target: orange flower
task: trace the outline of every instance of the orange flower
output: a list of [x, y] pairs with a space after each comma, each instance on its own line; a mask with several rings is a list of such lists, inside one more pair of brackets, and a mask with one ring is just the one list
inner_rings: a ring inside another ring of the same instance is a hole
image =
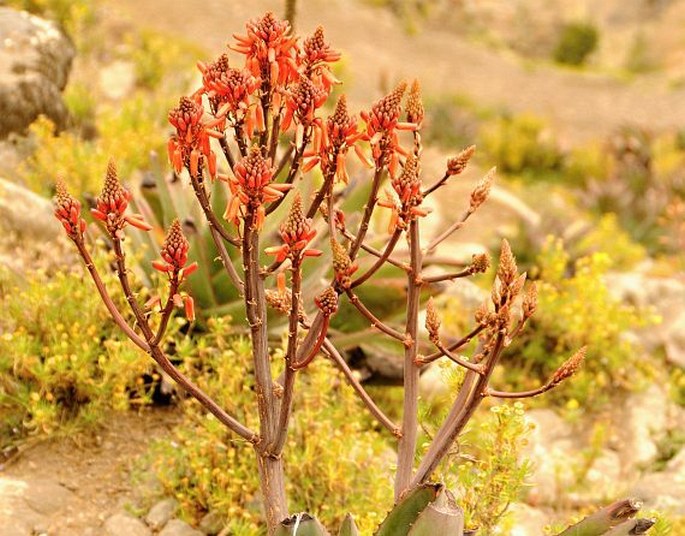
[[206, 65], [201, 63], [197, 64], [203, 76], [203, 89], [208, 98], [217, 119], [229, 119], [236, 123], [243, 120], [250, 105], [250, 98], [260, 86], [260, 79], [256, 78], [247, 70], [240, 70], [229, 67], [229, 59], [227, 54], [222, 54], [217, 60]]
[[389, 228], [390, 233], [397, 227], [404, 229], [414, 218], [426, 216], [430, 211], [420, 206], [423, 201], [423, 196], [421, 192], [421, 184], [419, 176], [419, 162], [416, 156], [410, 155], [405, 162], [403, 170], [398, 176], [391, 178], [392, 191], [386, 191], [386, 199], [379, 201], [379, 206], [389, 208], [393, 211]]
[[187, 239], [184, 235], [179, 220], [175, 219], [172, 223], [168, 231], [163, 245], [160, 251], [162, 259], [151, 262], [154, 268], [164, 273], [180, 274], [182, 279], [190, 275], [196, 270], [198, 266], [196, 262], [186, 266], [188, 258], [189, 243]]
[[325, 42], [323, 26], [318, 26], [313, 35], [305, 39], [302, 47], [300, 60], [304, 67], [304, 74], [325, 89], [326, 93], [330, 93], [332, 86], [341, 83], [333, 74], [328, 64], [333, 63], [339, 60], [341, 56], [340, 52], [334, 50]]
[[54, 214], [63, 226], [69, 237], [73, 240], [80, 239], [85, 231], [86, 224], [85, 220], [81, 217], [81, 203], [68, 193], [66, 186], [61, 177], [58, 177], [55, 184], [56, 194], [54, 200], [55, 209]]
[[290, 90], [286, 94], [286, 109], [282, 124], [283, 130], [287, 130], [290, 126], [293, 119], [300, 125], [311, 125], [315, 120], [315, 111], [324, 104], [327, 98], [327, 93], [322, 89], [316, 86], [312, 81], [305, 77], [301, 77], [298, 83]]
[[168, 117], [169, 121], [176, 129], [176, 134], [170, 138], [168, 145], [169, 158], [176, 173], [180, 173], [184, 166], [194, 178], [206, 161], [211, 176], [214, 177], [216, 173], [216, 155], [210, 150], [209, 136], [218, 137], [223, 135], [210, 128], [214, 125], [204, 123], [202, 119], [204, 112], [201, 102], [201, 94], [197, 93], [191, 97], [181, 97], [178, 106], [170, 111]]
[[306, 247], [316, 234], [316, 230], [312, 229], [312, 220], [305, 216], [299, 191], [295, 196], [289, 213], [285, 221], [280, 225], [280, 234], [284, 244], [280, 246], [271, 247], [266, 249], [265, 252], [270, 255], [276, 255], [276, 262], [283, 262], [288, 256], [292, 260], [298, 259], [301, 256], [318, 256], [323, 253], [319, 250], [308, 248]]
[[246, 25], [247, 36], [234, 35], [238, 45], [230, 45], [231, 49], [246, 55], [246, 67], [253, 75], [269, 82], [273, 85], [283, 85], [296, 76], [298, 68], [297, 61], [297, 38], [290, 33], [290, 24], [284, 20], [280, 20], [271, 12], [267, 12], [262, 18], [249, 21]]
[[127, 223], [144, 231], [148, 231], [153, 228], [144, 221], [142, 216], [138, 214], [130, 215], [125, 214], [131, 195], [129, 191], [121, 185], [114, 160], [110, 158], [102, 191], [96, 199], [96, 207], [91, 210], [92, 215], [97, 219], [104, 222], [109, 234], [118, 238], [123, 238], [123, 229]]
[[273, 170], [271, 166], [271, 160], [264, 158], [258, 146], [253, 146], [248, 155], [235, 165], [234, 170], [235, 176], [228, 179], [228, 183], [232, 196], [229, 200], [224, 214], [224, 218], [237, 224], [242, 214], [242, 208], [250, 206], [257, 210], [256, 228], [261, 229], [265, 216], [265, 203], [272, 202], [282, 197], [284, 192], [291, 188], [291, 184], [272, 183], [273, 175]]

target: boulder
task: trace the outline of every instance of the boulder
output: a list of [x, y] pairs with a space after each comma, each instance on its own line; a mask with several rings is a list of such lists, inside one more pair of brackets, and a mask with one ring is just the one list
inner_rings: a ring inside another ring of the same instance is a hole
[[58, 28], [56, 24], [24, 12], [5, 7], [0, 7], [0, 140], [6, 137], [13, 132], [22, 132], [41, 114], [46, 115], [60, 128], [66, 125], [68, 113], [60, 93], [66, 85], [75, 51], [73, 44]]

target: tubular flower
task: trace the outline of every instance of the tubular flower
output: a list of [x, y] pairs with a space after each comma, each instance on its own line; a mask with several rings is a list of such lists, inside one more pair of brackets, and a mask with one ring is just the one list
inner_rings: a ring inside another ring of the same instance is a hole
[[189, 243], [182, 231], [181, 225], [178, 219], [175, 219], [170, 226], [162, 247], [160, 251], [162, 260], [157, 260], [152, 262], [153, 267], [163, 273], [180, 274], [181, 278], [185, 278], [194, 272], [198, 266], [196, 262], [186, 266], [188, 258]]
[[103, 188], [100, 194], [96, 199], [96, 207], [90, 211], [96, 219], [103, 221], [109, 234], [121, 239], [123, 236], [123, 229], [127, 223], [146, 231], [153, 228], [143, 220], [142, 216], [138, 214], [130, 215], [125, 214], [131, 195], [129, 191], [121, 185], [114, 160], [109, 161]]
[[273, 202], [283, 196], [284, 191], [291, 188], [291, 184], [272, 183], [273, 173], [270, 159], [264, 159], [259, 146], [253, 146], [248, 155], [235, 165], [234, 170], [235, 176], [227, 180], [232, 196], [229, 200], [224, 214], [224, 218], [237, 224], [242, 213], [240, 208], [250, 206], [256, 210], [256, 228], [261, 229], [265, 216], [265, 203]]
[[327, 93], [330, 93], [332, 85], [341, 83], [333, 74], [328, 64], [336, 62], [341, 58], [340, 52], [333, 50], [328, 43], [325, 42], [323, 26], [319, 26], [312, 35], [305, 39], [302, 47], [301, 56], [301, 62], [304, 66], [304, 72], [306, 76], [320, 82]]
[[390, 156], [390, 173], [394, 175], [398, 160], [397, 153], [406, 155], [406, 151], [401, 148], [398, 141], [396, 130], [417, 130], [417, 125], [413, 123], [399, 122], [401, 111], [401, 102], [406, 89], [406, 82], [401, 82], [393, 91], [375, 103], [370, 112], [362, 112], [362, 117], [366, 123], [367, 129], [367, 135], [372, 147], [374, 159], [378, 167], [389, 162], [387, 160]]
[[55, 186], [56, 193], [54, 199], [54, 214], [63, 226], [70, 239], [74, 240], [81, 239], [86, 227], [86, 222], [81, 216], [81, 203], [67, 192], [66, 186], [62, 178], [58, 176]]
[[202, 121], [204, 110], [201, 103], [201, 95], [197, 94], [192, 97], [181, 97], [178, 107], [171, 110], [168, 115], [168, 120], [176, 129], [176, 135], [172, 136], [168, 143], [169, 158], [176, 173], [180, 173], [183, 167], [187, 168], [191, 176], [195, 177], [206, 161], [211, 176], [214, 177], [216, 173], [216, 155], [210, 150], [209, 136], [219, 137], [221, 134], [209, 128], [210, 126]]
[[259, 88], [260, 80], [252, 75], [249, 71], [230, 68], [228, 54], [223, 54], [215, 61], [208, 64], [198, 64], [203, 80], [203, 89], [208, 98], [216, 117], [223, 123], [227, 117], [236, 122], [242, 121], [249, 108], [251, 95]]
[[356, 143], [365, 135], [359, 132], [356, 119], [350, 116], [347, 109], [346, 95], [341, 95], [336, 105], [335, 111], [326, 121], [322, 128], [315, 133], [313, 150], [305, 155], [305, 163], [302, 171], [307, 171], [319, 163], [325, 177], [334, 172], [336, 180], [347, 183], [348, 179], [345, 164], [345, 160], [348, 150], [353, 147], [363, 164], [369, 167], [373, 167], [373, 163], [366, 157]]
[[318, 256], [322, 254], [321, 250], [309, 249], [306, 247], [316, 234], [316, 230], [312, 229], [312, 223], [311, 219], [305, 217], [301, 197], [299, 191], [295, 196], [289, 213], [285, 221], [280, 225], [280, 234], [284, 244], [280, 246], [273, 247], [265, 249], [267, 254], [276, 255], [276, 262], [282, 262], [287, 258], [294, 260], [300, 258], [300, 256]]
[[397, 177], [392, 178], [391, 182], [395, 196], [391, 193], [387, 195], [387, 199], [379, 201], [379, 206], [390, 208], [393, 212], [390, 225], [390, 232], [392, 232], [398, 227], [404, 230], [409, 222], [413, 220], [417, 217], [425, 217], [429, 212], [429, 210], [420, 206], [423, 200], [423, 196], [421, 192], [421, 184], [419, 176], [419, 162], [417, 156], [411, 155], [407, 158], [402, 172]]
[[315, 111], [324, 104], [327, 98], [327, 93], [322, 89], [314, 85], [312, 81], [305, 77], [301, 77], [299, 81], [291, 90], [287, 92], [285, 114], [282, 123], [283, 130], [288, 130], [294, 118], [298, 126], [298, 137], [301, 137], [302, 126], [309, 125], [315, 121]]
[[267, 12], [262, 18], [249, 21], [246, 25], [247, 35], [243, 36], [234, 34], [237, 44], [229, 47], [234, 50], [246, 55], [246, 66], [253, 75], [274, 84], [283, 85], [296, 76], [297, 72], [296, 42], [297, 38], [291, 35], [289, 22], [280, 20], [271, 12]]
[[470, 145], [459, 153], [456, 157], [450, 158], [447, 162], [447, 176], [453, 176], [458, 175], [462, 173], [466, 167], [469, 161], [475, 152], [475, 145]]

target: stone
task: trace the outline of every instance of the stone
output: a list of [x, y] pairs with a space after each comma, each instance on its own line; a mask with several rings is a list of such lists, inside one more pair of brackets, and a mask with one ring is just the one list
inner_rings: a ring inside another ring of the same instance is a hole
[[623, 405], [622, 412], [618, 419], [622, 426], [617, 427], [621, 440], [621, 447], [620, 452], [624, 468], [627, 472], [645, 467], [654, 461], [658, 455], [658, 444], [667, 432], [670, 401], [667, 392], [657, 384], [653, 384], [645, 390], [629, 395]]
[[157, 502], [149, 511], [145, 518], [146, 523], [154, 530], [159, 530], [163, 528], [175, 514], [178, 509], [179, 504], [174, 498], [169, 498]]
[[205, 534], [209, 536], [214, 536], [220, 533], [224, 526], [224, 519], [218, 512], [214, 511], [210, 511], [201, 518], [198, 529]]
[[523, 503], [514, 503], [508, 509], [507, 514], [511, 522], [511, 530], [508, 532], [509, 536], [527, 536], [541, 534], [545, 534], [545, 528], [551, 521], [550, 516], [540, 509], [532, 507]]
[[124, 535], [131, 536], [152, 536], [151, 530], [140, 520], [126, 513], [117, 513], [107, 519], [104, 524], [105, 534], [108, 536], [120, 536]]
[[39, 480], [35, 481], [30, 481], [28, 489], [24, 495], [24, 499], [31, 509], [41, 514], [47, 515], [51, 515], [63, 509], [73, 497], [73, 493], [58, 483], [50, 480]]
[[158, 535], [159, 536], [204, 536], [203, 533], [193, 528], [189, 525], [183, 521], [176, 519], [172, 519]]
[[24, 481], [10, 478], [0, 477], [0, 527], [3, 527], [3, 536], [31, 536], [33, 532], [33, 528], [45, 522], [44, 516], [30, 508], [24, 499], [26, 493], [28, 492], [29, 484]]
[[100, 70], [100, 85], [105, 95], [110, 99], [117, 100], [129, 95], [135, 87], [136, 82], [135, 67], [132, 62], [124, 61], [115, 61]]
[[56, 24], [24, 12], [5, 7], [0, 8], [0, 139], [7, 137], [12, 132], [22, 133], [41, 114], [46, 115], [60, 128], [65, 127], [68, 117], [68, 113], [60, 92], [65, 88], [75, 51], [73, 44], [58, 28]]
[[536, 409], [526, 412], [526, 420], [534, 426], [528, 437], [528, 443], [522, 453], [523, 458], [529, 459], [532, 463], [533, 470], [529, 480], [533, 485], [528, 495], [528, 502], [533, 505], [546, 504], [553, 504], [558, 496], [571, 486], [575, 480], [574, 469], [575, 461], [578, 450], [571, 426], [551, 410], [547, 409]]
[[680, 367], [685, 368], [685, 309], [669, 323], [664, 333], [665, 337], [664, 346], [666, 357], [669, 362]]

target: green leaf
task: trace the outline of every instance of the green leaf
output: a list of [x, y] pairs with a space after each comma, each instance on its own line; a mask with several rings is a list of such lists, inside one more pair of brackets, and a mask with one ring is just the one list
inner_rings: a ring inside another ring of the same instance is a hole
[[419, 516], [425, 509], [428, 505], [436, 499], [443, 488], [443, 484], [425, 484], [413, 490], [393, 508], [376, 532], [376, 536], [408, 536], [411, 528]]
[[464, 518], [463, 513], [447, 490], [443, 487], [440, 491], [436, 500], [427, 506], [420, 515], [409, 531], [409, 536], [421, 536], [448, 535], [462, 536], [464, 531]]
[[348, 513], [345, 517], [342, 524], [339, 532], [339, 536], [359, 536], [359, 532], [355, 522], [352, 516]]

